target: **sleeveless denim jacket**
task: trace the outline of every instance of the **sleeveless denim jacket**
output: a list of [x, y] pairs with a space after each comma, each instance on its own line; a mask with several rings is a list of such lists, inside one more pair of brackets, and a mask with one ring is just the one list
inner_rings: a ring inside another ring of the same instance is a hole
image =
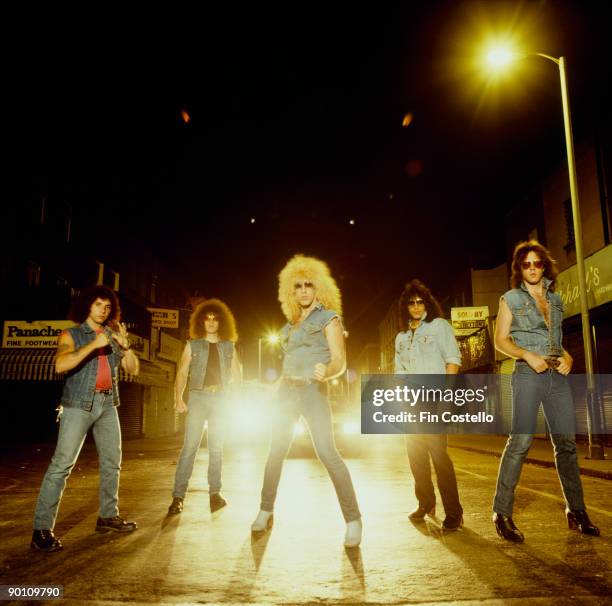
[[284, 353], [283, 366], [283, 376], [313, 378], [314, 366], [318, 363], [328, 364], [332, 359], [324, 329], [330, 321], [339, 316], [335, 311], [325, 309], [321, 303], [317, 303], [306, 319], [296, 326], [288, 323], [282, 328], [280, 335], [281, 347]]
[[[192, 355], [189, 371], [189, 390], [202, 390], [204, 385], [210, 344], [205, 338], [193, 339], [189, 341]], [[231, 375], [231, 366], [234, 349], [234, 344], [229, 341], [219, 341], [217, 344], [219, 356], [222, 383], [224, 388], [228, 386]]]
[[537, 307], [535, 299], [531, 296], [523, 282], [520, 288], [510, 290], [502, 295], [512, 314], [512, 321], [510, 329], [510, 335], [515, 344], [522, 348], [546, 357], [555, 357], [563, 355], [562, 338], [563, 303], [558, 293], [551, 292], [549, 288], [551, 281], [544, 277], [546, 297], [550, 307], [550, 330], [547, 325], [541, 312]]
[[[91, 411], [95, 392], [98, 368], [98, 358], [95, 353], [87, 358], [77, 367], [67, 372], [60, 404], [65, 407], [79, 408], [86, 411]], [[120, 362], [123, 356], [118, 344], [111, 337], [110, 342], [111, 353], [107, 356], [111, 371], [113, 400], [114, 406], [119, 406], [120, 402], [118, 386], [119, 368]], [[68, 329], [75, 345], [75, 351], [80, 349], [95, 339], [97, 333], [85, 322], [80, 325]], [[110, 329], [104, 328], [108, 332], [110, 338]]]

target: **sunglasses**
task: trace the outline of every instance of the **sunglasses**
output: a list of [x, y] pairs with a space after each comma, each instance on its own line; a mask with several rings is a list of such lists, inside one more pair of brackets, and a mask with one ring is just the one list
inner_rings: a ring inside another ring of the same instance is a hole
[[407, 305], [410, 306], [420, 306], [425, 304], [424, 300], [419, 298], [420, 299], [412, 299], [408, 301]]
[[314, 288], [314, 284], [313, 283], [309, 281], [304, 281], [306, 282], [296, 282], [294, 285], [294, 289], [297, 290], [304, 288]]
[[543, 260], [538, 260], [536, 261], [522, 261], [521, 264], [521, 269], [526, 270], [533, 266], [534, 267], [538, 269], [543, 269], [545, 265]]

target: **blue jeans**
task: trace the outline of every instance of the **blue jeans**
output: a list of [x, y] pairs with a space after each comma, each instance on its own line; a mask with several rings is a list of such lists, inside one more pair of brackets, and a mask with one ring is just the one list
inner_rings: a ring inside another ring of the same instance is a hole
[[305, 386], [293, 387], [283, 384], [279, 391], [278, 398], [274, 405], [270, 450], [265, 470], [261, 499], [261, 509], [265, 511], [273, 511], [274, 505], [283, 464], [293, 440], [295, 424], [302, 415], [308, 424], [317, 456], [326, 468], [334, 486], [344, 518], [347, 522], [357, 520], [361, 517], [353, 485], [349, 472], [336, 447], [333, 434], [331, 412], [326, 393], [326, 385], [318, 382], [314, 382]]
[[118, 499], [119, 479], [122, 455], [121, 446], [121, 434], [119, 420], [112, 394], [95, 393], [91, 411], [86, 411], [79, 408], [64, 407], [61, 413], [59, 433], [56, 449], [41, 486], [34, 516], [34, 530], [53, 529], [64, 489], [80, 452], [89, 429], [93, 426], [93, 435], [99, 460], [99, 516], [105, 518], [118, 516]]
[[511, 516], [513, 511], [514, 491], [519, 479], [524, 459], [527, 454], [533, 439], [540, 403], [542, 404], [554, 448], [555, 462], [567, 507], [572, 510], [585, 510], [582, 487], [577, 459], [575, 436], [573, 432], [575, 413], [568, 378], [551, 369], [539, 374], [523, 363], [518, 363], [512, 379], [513, 397], [513, 412], [512, 429], [501, 459], [493, 508], [496, 513]]
[[221, 475], [223, 446], [225, 434], [227, 413], [224, 401], [220, 395], [197, 391], [189, 391], [188, 410], [186, 419], [184, 441], [177, 466], [173, 493], [174, 497], [184, 498], [192, 474], [196, 456], [203, 436], [205, 422], [208, 421], [208, 445], [209, 455], [208, 474], [209, 494], [219, 493], [221, 489]]

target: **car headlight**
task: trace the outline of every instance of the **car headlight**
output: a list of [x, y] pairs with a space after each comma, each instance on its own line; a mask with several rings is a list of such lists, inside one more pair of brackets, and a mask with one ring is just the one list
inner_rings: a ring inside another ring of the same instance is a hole
[[360, 433], [360, 427], [359, 423], [351, 421], [352, 422], [344, 422], [342, 425], [342, 432], [346, 434], [356, 434]]

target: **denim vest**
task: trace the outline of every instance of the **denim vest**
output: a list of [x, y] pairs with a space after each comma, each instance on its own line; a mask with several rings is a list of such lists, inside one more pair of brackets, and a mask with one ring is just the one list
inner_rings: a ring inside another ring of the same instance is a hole
[[514, 343], [525, 350], [544, 356], [560, 356], [564, 353], [561, 343], [562, 337], [563, 303], [559, 294], [549, 291], [551, 281], [544, 277], [546, 297], [550, 307], [550, 329], [546, 324], [543, 316], [536, 304], [535, 299], [531, 296], [523, 283], [520, 288], [509, 290], [503, 297], [512, 314], [512, 321], [510, 329], [510, 335]]
[[325, 309], [321, 303], [317, 303], [306, 319], [296, 326], [288, 323], [281, 329], [280, 337], [281, 347], [284, 353], [283, 366], [283, 376], [313, 378], [314, 366], [318, 363], [328, 364], [332, 359], [324, 329], [330, 321], [339, 315], [334, 311]]
[[[189, 371], [189, 390], [202, 390], [204, 386], [210, 343], [205, 338], [193, 339], [189, 341], [191, 349], [191, 361]], [[228, 385], [231, 374], [231, 366], [234, 349], [234, 344], [229, 341], [219, 341], [217, 344], [219, 356], [222, 383], [225, 388]]]
[[[65, 407], [79, 408], [88, 411], [92, 410], [98, 371], [98, 358], [94, 352], [77, 367], [67, 372], [60, 404]], [[111, 353], [107, 356], [111, 371], [113, 400], [114, 406], [119, 406], [120, 402], [118, 386], [118, 377], [120, 361], [123, 356], [117, 343], [111, 337], [110, 342]], [[95, 340], [96, 333], [86, 321], [80, 325], [68, 329], [75, 345], [75, 350], [78, 350]], [[109, 328], [103, 329], [109, 334]]]

